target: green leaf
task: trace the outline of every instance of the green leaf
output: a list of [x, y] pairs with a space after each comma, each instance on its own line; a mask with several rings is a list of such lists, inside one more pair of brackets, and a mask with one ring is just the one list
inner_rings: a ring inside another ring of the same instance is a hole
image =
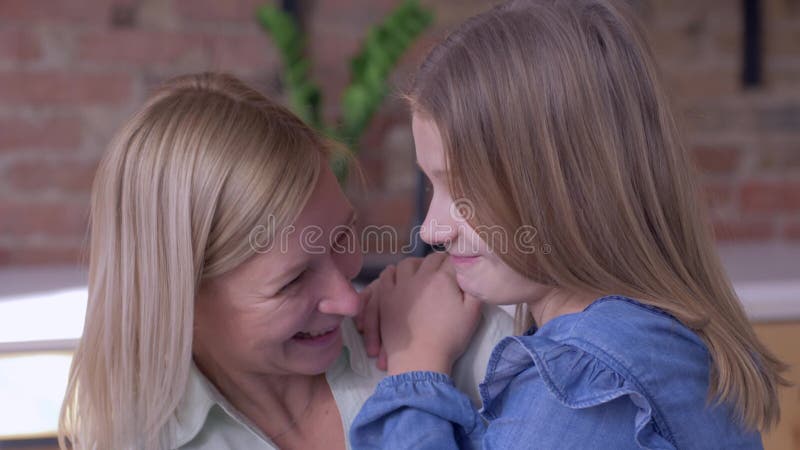
[[[309, 78], [310, 62], [305, 53], [305, 39], [291, 15], [272, 5], [264, 5], [256, 10], [256, 19], [264, 31], [270, 36], [280, 55], [284, 68], [283, 76], [291, 109], [302, 119], [325, 135], [345, 143], [355, 150], [363, 133], [388, 92], [387, 80], [392, 70], [408, 47], [429, 25], [433, 19], [432, 13], [421, 6], [418, 0], [405, 0], [378, 25], [370, 28], [359, 52], [350, 61], [351, 82], [342, 95], [342, 118], [339, 126], [333, 127], [326, 125], [321, 118], [322, 100], [321, 90]], [[342, 183], [347, 175], [347, 165], [345, 160], [333, 160], [332, 165], [338, 178]]]

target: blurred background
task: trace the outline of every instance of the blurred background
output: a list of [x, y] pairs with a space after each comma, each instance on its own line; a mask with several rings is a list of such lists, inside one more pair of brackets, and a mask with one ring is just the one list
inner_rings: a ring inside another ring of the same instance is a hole
[[[421, 0], [412, 12], [402, 0], [0, 0], [0, 448], [53, 448], [54, 422], [63, 392], [70, 353], [80, 335], [85, 305], [84, 249], [90, 190], [95, 168], [113, 132], [161, 81], [178, 74], [210, 70], [230, 72], [268, 95], [294, 107], [311, 106], [305, 117], [356, 147], [367, 181], [363, 188], [351, 174], [346, 189], [359, 210], [363, 225], [392, 226], [399, 231], [400, 245], [407, 244], [424, 204], [420, 174], [416, 170], [408, 110], [395, 94], [407, 86], [414, 69], [429, 48], [458, 23], [498, 2], [471, 0]], [[684, 128], [686, 144], [698, 168], [723, 259], [760, 337], [793, 367], [792, 380], [800, 383], [800, 178], [800, 0], [631, 0], [645, 24], [656, 58]], [[800, 391], [795, 387], [782, 390], [783, 421], [764, 441], [767, 449], [800, 449]], [[389, 247], [369, 249], [362, 279], [367, 279], [399, 255]], [[282, 46], [279, 41], [293, 30], [305, 39], [301, 49]], [[385, 85], [370, 78], [369, 58], [380, 60], [376, 73]], [[304, 65], [292, 73], [290, 57], [299, 50]], [[391, 33], [404, 23], [413, 25], [398, 39]], [[288, 30], [279, 19], [288, 17], [296, 27]]]

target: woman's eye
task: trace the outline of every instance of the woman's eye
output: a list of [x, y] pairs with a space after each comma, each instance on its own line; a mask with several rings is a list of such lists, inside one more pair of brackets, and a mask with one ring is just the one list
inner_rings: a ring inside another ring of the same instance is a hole
[[355, 224], [346, 227], [341, 233], [337, 235], [332, 247], [332, 251], [338, 253], [347, 252], [352, 251], [352, 247], [351, 243], [354, 236], [356, 236], [355, 228]]
[[347, 241], [352, 233], [352, 230], [348, 227], [344, 232], [340, 233], [336, 240], [337, 243], [343, 243]]
[[290, 281], [287, 283], [282, 287], [279, 289], [278, 294], [284, 293], [287, 289], [291, 287], [297, 283], [305, 272], [306, 271], [303, 271]]

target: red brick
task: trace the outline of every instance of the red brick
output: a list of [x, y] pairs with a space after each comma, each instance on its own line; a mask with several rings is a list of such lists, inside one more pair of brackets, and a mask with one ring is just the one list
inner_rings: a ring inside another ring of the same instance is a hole
[[23, 61], [35, 60], [41, 56], [41, 49], [40, 44], [36, 35], [28, 31], [16, 30], [0, 30], [0, 60]]
[[436, 21], [436, 26], [449, 29], [456, 26], [461, 23], [467, 18], [480, 13], [490, 8], [494, 2], [488, 2], [485, 0], [463, 0], [456, 2], [447, 2], [429, 1], [423, 2], [425, 6], [432, 10]]
[[383, 111], [380, 111], [373, 116], [371, 121], [361, 137], [359, 144], [362, 149], [361, 154], [365, 156], [382, 157], [386, 156], [379, 151], [384, 142], [384, 139], [392, 128], [404, 120], [409, 120], [409, 117], [403, 117], [399, 114], [390, 114]]
[[705, 183], [702, 187], [703, 196], [710, 210], [714, 211], [715, 210], [721, 209], [731, 204], [731, 201], [733, 197], [734, 189], [730, 183]]
[[[795, 172], [800, 170], [800, 140], [778, 143], [766, 142], [760, 146], [758, 154], [758, 169], [773, 172], [780, 173]], [[800, 139], [800, 132], [796, 136]]]
[[178, 62], [192, 53], [203, 54], [203, 42], [201, 36], [169, 32], [155, 32], [143, 30], [111, 30], [103, 32], [93, 32], [85, 34], [79, 40], [79, 57], [82, 62], [118, 63], [140, 65], [146, 65]]
[[397, 87], [404, 89], [410, 87], [410, 82], [413, 78], [413, 74], [424, 59], [430, 52], [444, 37], [444, 35], [435, 33], [434, 31], [428, 31], [418, 36], [417, 40], [412, 43], [401, 57], [399, 61], [398, 66], [394, 71], [408, 73], [402, 79], [403, 84]]
[[6, 169], [3, 178], [5, 184], [15, 190], [21, 192], [32, 193], [50, 190], [55, 190], [59, 192], [80, 193], [87, 193], [91, 190], [91, 186], [98, 163], [94, 161], [89, 162], [71, 161], [46, 161], [24, 161], [9, 165]]
[[43, 106], [84, 104], [93, 105], [101, 104], [116, 105], [127, 101], [131, 96], [133, 89], [133, 80], [130, 75], [121, 73], [87, 73], [65, 72], [21, 72], [0, 73], [0, 103], [7, 105], [28, 105]]
[[363, 205], [362, 218], [361, 222], [365, 225], [373, 225], [382, 226], [387, 225], [402, 228], [408, 227], [413, 221], [414, 207], [414, 197], [412, 192], [402, 194], [382, 195], [375, 195], [365, 201]]
[[[400, 223], [387, 223], [381, 218], [375, 217], [379, 215], [385, 216], [395, 214], [393, 211], [375, 211], [375, 205], [368, 202], [357, 207], [360, 216], [365, 218], [361, 221], [360, 238], [362, 249], [365, 253], [381, 254], [396, 253], [409, 242], [412, 218], [411, 214], [407, 214], [408, 217]], [[412, 200], [411, 195], [409, 195], [408, 202]], [[398, 216], [405, 216], [405, 214], [398, 214]]]
[[175, 10], [181, 17], [193, 20], [218, 22], [221, 21], [251, 21], [255, 22], [257, 7], [270, 3], [263, 0], [228, 0], [224, 1], [216, 0], [175, 0], [173, 3]]
[[773, 101], [767, 104], [758, 106], [754, 110], [755, 123], [759, 130], [767, 134], [782, 133], [795, 134], [800, 127], [800, 105], [794, 100], [788, 99], [778, 102]]
[[698, 168], [702, 173], [719, 174], [727, 174], [735, 172], [739, 168], [740, 160], [740, 152], [737, 148], [723, 147], [703, 147], [695, 147], [692, 152], [693, 160]]
[[350, 59], [357, 54], [363, 44], [364, 36], [349, 33], [345, 34], [340, 33], [335, 30], [315, 30], [311, 29], [308, 41], [308, 49], [310, 57], [315, 68], [324, 69], [326, 72], [330, 70], [338, 71], [350, 72], [349, 63]]
[[352, 169], [350, 178], [349, 179], [350, 185], [356, 194], [362, 193], [363, 190], [372, 191], [381, 191], [384, 187], [384, 180], [386, 169], [386, 165], [384, 160], [380, 158], [370, 158], [358, 157], [358, 163], [364, 178], [364, 185], [362, 189], [361, 179], [358, 174], [358, 169]]
[[5, 0], [0, 3], [0, 16], [4, 21], [15, 20], [35, 20], [42, 19], [54, 16], [56, 12], [53, 8], [53, 2], [49, 2], [45, 0]]
[[[387, 14], [400, 4], [403, 0], [327, 0], [317, 5], [319, 11], [327, 12], [336, 11], [346, 12], [368, 10], [377, 14]], [[459, 0], [459, 3], [463, 3], [465, 0]]]
[[727, 221], [722, 220], [714, 222], [713, 226], [717, 241], [760, 241], [767, 240], [773, 237], [775, 232], [772, 223], [764, 221], [745, 221], [741, 220], [735, 221]]
[[35, 245], [19, 245], [9, 248], [0, 247], [0, 266], [21, 266], [26, 265], [30, 266], [43, 265], [86, 265], [86, 254], [78, 243], [73, 245], [59, 246], [48, 245], [44, 246], [39, 244]]
[[46, 119], [34, 120], [15, 118], [0, 119], [0, 152], [15, 151], [35, 149], [75, 149], [80, 145], [82, 133], [82, 123], [80, 119], [71, 117], [56, 117]]
[[311, 29], [323, 27], [330, 30], [337, 30], [339, 34], [355, 32], [360, 35], [365, 36], [369, 27], [377, 25], [382, 22], [385, 18], [400, 2], [395, 0], [363, 1], [358, 2], [348, 0], [342, 1], [329, 0], [315, 3], [311, 20]]
[[792, 222], [788, 223], [784, 226], [783, 233], [783, 237], [790, 240], [800, 240], [800, 221]]
[[409, 242], [410, 232], [414, 210], [413, 196], [410, 192], [403, 195], [393, 195], [377, 194], [356, 203], [362, 227], [371, 227], [369, 233], [361, 231], [363, 251], [369, 253], [396, 253]]
[[779, 182], [751, 181], [742, 186], [740, 194], [740, 201], [742, 210], [748, 213], [752, 212], [769, 213], [780, 213], [800, 211], [800, 182]]
[[662, 64], [663, 79], [669, 95], [684, 98], [708, 99], [715, 97], [721, 97], [738, 94], [741, 89], [739, 78], [739, 66], [723, 67], [688, 65], [679, 63]]
[[0, 235], [18, 237], [33, 236], [82, 238], [86, 233], [88, 222], [88, 202], [43, 201], [39, 202], [28, 202], [0, 199]]
[[244, 70], [268, 70], [278, 68], [281, 63], [276, 48], [269, 38], [265, 33], [255, 33], [240, 35], [219, 35], [210, 37], [211, 59], [211, 66], [216, 70], [238, 73]]
[[751, 108], [744, 107], [740, 104], [733, 104], [722, 102], [709, 101], [708, 99], [697, 99], [675, 96], [682, 106], [683, 124], [688, 133], [706, 133], [710, 132], [723, 134], [732, 130], [750, 130], [754, 127]]
[[53, 21], [66, 22], [70, 21], [83, 22], [102, 22], [108, 19], [111, 3], [107, 0], [1, 0], [0, 5], [0, 20], [7, 21]]

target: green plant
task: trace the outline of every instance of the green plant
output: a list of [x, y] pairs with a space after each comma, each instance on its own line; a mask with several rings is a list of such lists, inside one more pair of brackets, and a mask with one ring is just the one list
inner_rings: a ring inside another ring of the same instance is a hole
[[[342, 97], [341, 118], [335, 125], [327, 125], [322, 118], [322, 92], [309, 76], [310, 62], [305, 53], [306, 40], [293, 16], [272, 5], [266, 5], [259, 8], [257, 14], [259, 22], [265, 31], [270, 35], [280, 54], [284, 68], [283, 77], [292, 110], [307, 123], [324, 134], [343, 143], [357, 154], [360, 139], [388, 91], [387, 80], [390, 73], [404, 52], [431, 23], [433, 19], [432, 13], [421, 6], [418, 0], [404, 0], [382, 23], [370, 29], [360, 51], [350, 62], [351, 80]], [[343, 183], [347, 176], [347, 164], [340, 158], [332, 163], [337, 178]]]

